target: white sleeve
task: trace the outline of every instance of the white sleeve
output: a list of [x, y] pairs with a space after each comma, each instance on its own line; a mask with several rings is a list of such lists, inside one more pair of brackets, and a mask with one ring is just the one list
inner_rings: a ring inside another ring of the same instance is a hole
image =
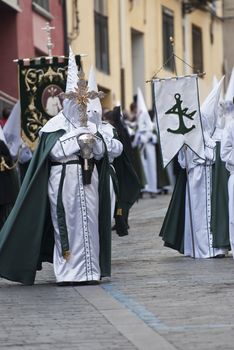
[[108, 135], [104, 133], [103, 132], [103, 137], [106, 145], [109, 159], [110, 163], [112, 163], [114, 159], [115, 158], [119, 156], [122, 152], [123, 150], [123, 146], [121, 142], [117, 139], [116, 139], [112, 136]]
[[102, 139], [101, 139], [97, 137], [96, 136], [95, 141], [93, 147], [93, 155], [96, 160], [100, 160], [103, 156], [105, 152], [104, 144], [103, 143]]
[[123, 147], [122, 143], [118, 140], [113, 138], [110, 143], [110, 149], [108, 150], [108, 154], [110, 162], [112, 163], [114, 159], [115, 158], [121, 155], [122, 151], [123, 151]]
[[58, 139], [51, 151], [50, 154], [51, 158], [58, 161], [67, 157], [71, 156], [72, 154], [76, 154], [79, 152], [80, 148], [78, 144], [77, 137], [77, 130], [74, 130], [68, 133], [67, 133]]
[[32, 156], [32, 153], [28, 146], [24, 144], [22, 144], [21, 149], [19, 151], [19, 161], [22, 165], [23, 164], [31, 160]]
[[226, 163], [226, 166], [227, 170], [232, 171], [234, 170], [234, 148], [232, 130], [233, 123], [224, 129], [221, 141], [221, 147], [220, 156], [222, 160]]
[[184, 147], [179, 151], [178, 156], [178, 161], [181, 167], [181, 168], [185, 169], [186, 167], [186, 161], [185, 154], [186, 150], [185, 152]]
[[215, 161], [215, 157], [216, 143], [209, 135], [205, 130], [204, 132], [205, 150], [205, 155], [206, 159], [211, 161]]

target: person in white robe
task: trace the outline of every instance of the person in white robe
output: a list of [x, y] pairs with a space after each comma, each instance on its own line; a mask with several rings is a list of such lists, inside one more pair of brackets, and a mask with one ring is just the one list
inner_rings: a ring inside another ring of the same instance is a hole
[[141, 90], [138, 87], [137, 100], [137, 116], [138, 126], [133, 145], [138, 145], [140, 151], [142, 163], [146, 177], [146, 184], [142, 192], [147, 192], [154, 196], [155, 194], [160, 192], [157, 187], [157, 171], [155, 145], [157, 141], [156, 135], [153, 131], [154, 127], [149, 115]]
[[205, 156], [204, 160], [200, 158], [192, 151], [188, 148], [180, 151], [178, 160], [182, 168], [187, 168], [187, 180], [186, 199], [185, 220], [184, 243], [184, 255], [196, 258], [202, 258], [223, 257], [228, 252], [223, 248], [213, 248], [213, 235], [211, 229], [211, 206], [212, 184], [212, 167], [215, 161], [216, 142], [211, 137], [214, 131], [217, 117], [216, 115], [223, 78], [222, 78], [217, 86], [209, 94], [201, 107], [201, 113], [204, 132]]
[[[102, 120], [102, 108], [99, 97], [93, 100], [90, 100], [87, 107], [87, 112], [89, 120], [95, 124], [98, 131], [102, 136], [106, 146], [108, 154], [109, 162], [111, 167], [111, 171], [114, 172], [114, 168], [112, 164], [114, 159], [120, 155], [123, 150], [123, 146], [121, 142], [115, 137], [114, 132], [114, 128], [111, 124], [106, 122], [107, 121]], [[89, 74], [88, 86], [90, 90], [98, 92], [95, 71], [93, 66], [91, 66]], [[111, 217], [114, 217], [115, 206], [116, 200], [116, 196], [113, 184], [112, 178], [110, 175], [110, 184], [111, 206]]]
[[206, 161], [200, 158], [188, 148], [180, 151], [178, 159], [182, 168], [187, 168], [188, 174], [186, 190], [185, 222], [184, 237], [184, 255], [196, 258], [209, 258], [222, 255], [226, 253], [225, 249], [213, 248], [213, 239], [210, 225], [211, 215], [211, 201], [212, 179], [212, 165], [215, 160], [215, 142], [211, 140], [206, 140], [205, 151]]
[[[79, 106], [74, 99], [71, 100], [65, 99], [63, 110], [56, 116], [48, 121], [45, 126], [41, 129], [40, 134], [45, 133], [50, 133], [60, 129], [64, 129], [64, 133], [55, 144], [50, 153], [51, 164], [51, 168], [48, 187], [48, 192], [50, 203], [52, 220], [54, 228], [54, 235], [55, 241], [53, 263], [56, 280], [59, 284], [75, 282], [96, 282], [100, 280], [101, 274], [99, 260], [99, 227], [98, 223], [99, 217], [99, 194], [98, 190], [99, 182], [99, 178], [97, 168], [94, 160], [99, 160], [103, 157], [105, 150], [104, 143], [97, 135], [97, 129], [95, 124], [88, 121], [87, 127], [80, 127], [80, 113]], [[92, 149], [92, 167], [90, 184], [84, 185], [82, 166], [81, 147], [78, 140], [79, 135], [84, 134], [93, 134], [94, 138]], [[78, 82], [77, 69], [74, 56], [70, 48], [68, 74], [66, 92], [75, 91]], [[64, 253], [62, 246], [61, 236], [65, 229], [67, 232], [67, 236], [69, 243], [69, 251]], [[62, 202], [64, 213], [66, 230], [61, 224], [61, 211], [58, 210], [60, 196], [62, 196]]]
[[229, 172], [230, 174], [228, 182], [228, 196], [229, 226], [229, 236], [232, 254], [234, 259], [234, 120], [232, 120], [226, 125], [222, 135], [221, 144], [221, 150], [220, 154], [221, 158], [225, 163], [226, 168]]
[[6, 141], [8, 147], [11, 154], [12, 158], [18, 162], [19, 169], [21, 180], [22, 181], [26, 170], [30, 161], [32, 157], [32, 152], [28, 146], [23, 141], [21, 137], [21, 114], [20, 101], [18, 101], [13, 108], [7, 121], [4, 126], [3, 131]]

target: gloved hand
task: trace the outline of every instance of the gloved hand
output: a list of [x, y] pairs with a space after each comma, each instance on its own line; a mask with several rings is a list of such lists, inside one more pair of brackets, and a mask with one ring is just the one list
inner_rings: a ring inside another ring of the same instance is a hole
[[28, 146], [23, 143], [22, 144], [19, 150], [19, 161], [22, 165], [23, 164], [31, 160], [32, 156], [32, 153]]

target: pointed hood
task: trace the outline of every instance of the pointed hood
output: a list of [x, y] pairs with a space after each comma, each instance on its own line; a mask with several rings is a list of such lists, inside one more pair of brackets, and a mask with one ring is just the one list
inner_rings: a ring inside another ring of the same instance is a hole
[[215, 88], [218, 84], [219, 82], [215, 74], [213, 77], [212, 86], [212, 88]]
[[234, 94], [234, 69], [233, 67], [232, 71], [228, 86], [226, 91], [225, 98], [225, 103], [226, 101], [229, 102], [233, 102]]
[[[90, 121], [96, 124], [97, 128], [101, 124], [102, 120], [102, 108], [101, 103], [99, 98], [98, 97], [94, 99], [90, 99], [88, 104], [87, 107], [87, 112], [89, 120]], [[95, 70], [93, 66], [91, 66], [89, 74], [88, 85], [89, 91], [94, 91], [98, 92], [98, 87], [97, 87]]]
[[150, 118], [150, 116], [147, 109], [143, 95], [140, 88], [138, 88], [137, 91], [137, 106], [138, 124], [138, 130], [141, 131], [152, 131], [153, 129], [153, 124]]
[[21, 134], [21, 110], [20, 103], [18, 100], [17, 102], [13, 108], [7, 121], [5, 125], [4, 126], [3, 131], [7, 144], [8, 147], [12, 156], [12, 157], [16, 157], [18, 153], [19, 147], [20, 147], [22, 143]]
[[230, 122], [232, 119], [234, 115], [234, 106], [233, 102], [234, 94], [234, 67], [233, 67], [231, 75], [226, 92], [223, 106], [223, 110], [225, 118], [225, 124]]
[[218, 116], [218, 108], [221, 90], [224, 79], [224, 75], [218, 83], [212, 90], [210, 93], [206, 98], [201, 107], [201, 113], [202, 121], [205, 131], [210, 135], [212, 135], [215, 129], [216, 124]]
[[70, 46], [69, 48], [69, 58], [68, 69], [66, 87], [66, 93], [71, 91], [75, 91], [76, 86], [77, 88], [78, 76], [78, 69], [76, 63], [75, 56]]
[[[66, 87], [66, 93], [70, 92], [74, 92], [78, 82], [78, 69], [76, 63], [74, 54], [70, 46], [69, 49], [69, 58], [68, 69]], [[63, 113], [67, 119], [71, 121], [73, 124], [77, 124], [79, 119], [78, 104], [73, 100], [65, 99], [63, 102]]]
[[0, 140], [4, 141], [5, 145], [6, 143], [6, 142], [3, 131], [1, 125], [0, 126]]

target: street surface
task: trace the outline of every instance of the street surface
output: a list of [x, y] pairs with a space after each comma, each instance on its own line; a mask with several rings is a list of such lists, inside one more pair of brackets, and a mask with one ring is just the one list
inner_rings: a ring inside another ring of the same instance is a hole
[[160, 195], [155, 199], [145, 198], [136, 203], [130, 214], [130, 234], [126, 237], [118, 237], [113, 231], [112, 274], [111, 280], [104, 280], [100, 285], [94, 286], [58, 287], [55, 283], [52, 265], [45, 264], [43, 270], [37, 274], [36, 284], [32, 286], [25, 286], [0, 279], [0, 349], [49, 350], [53, 349], [102, 350], [219, 350], [234, 350], [234, 262], [231, 255], [224, 259], [196, 260], [184, 257], [175, 251], [164, 247], [158, 234], [170, 199], [169, 195]]

